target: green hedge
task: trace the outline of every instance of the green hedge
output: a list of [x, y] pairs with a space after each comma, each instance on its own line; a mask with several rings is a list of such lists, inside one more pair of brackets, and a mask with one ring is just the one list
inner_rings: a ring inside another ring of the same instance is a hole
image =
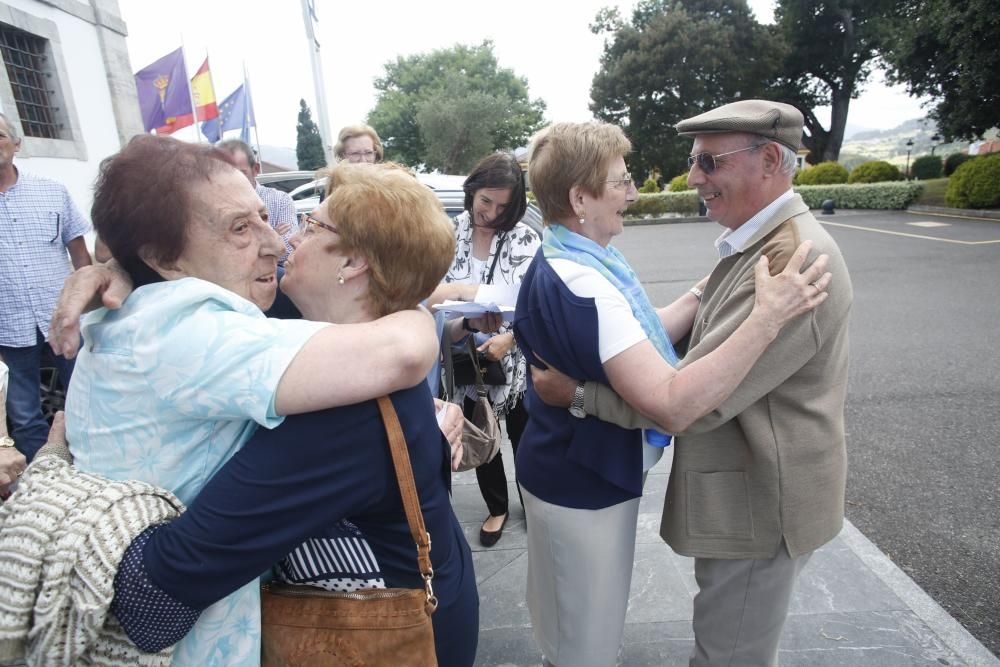
[[943, 164], [941, 157], [936, 155], [927, 155], [916, 158], [911, 167], [911, 176], [921, 180], [927, 180], [940, 178], [942, 176]]
[[870, 183], [898, 181], [903, 180], [903, 175], [898, 167], [885, 161], [877, 160], [863, 163], [850, 172], [848, 183]]
[[1000, 207], [1000, 154], [979, 157], [962, 163], [950, 177], [946, 193], [946, 201], [948, 205], [960, 208], [991, 208]]
[[697, 215], [699, 199], [697, 193], [693, 190], [685, 192], [664, 192], [652, 194], [639, 194], [638, 198], [626, 209], [626, 217], [639, 218], [661, 216], [665, 214]]
[[666, 189], [670, 192], [682, 192], [694, 189], [687, 184], [688, 174], [686, 171], [685, 173], [674, 177], [669, 183]]
[[974, 157], [965, 153], [952, 153], [947, 156], [944, 163], [943, 176], [951, 176], [960, 165]]
[[833, 199], [836, 208], [857, 209], [903, 210], [916, 199], [922, 190], [923, 185], [918, 182], [881, 182], [883, 183], [803, 186], [795, 186], [795, 190], [810, 208], [821, 208], [823, 200]]
[[644, 183], [638, 188], [638, 193], [657, 193], [661, 191], [661, 189], [656, 179], [651, 177], [646, 179]]
[[796, 185], [815, 185], [842, 184], [847, 182], [849, 177], [848, 170], [843, 166], [834, 161], [827, 161], [805, 169], [801, 170], [797, 173], [794, 181]]

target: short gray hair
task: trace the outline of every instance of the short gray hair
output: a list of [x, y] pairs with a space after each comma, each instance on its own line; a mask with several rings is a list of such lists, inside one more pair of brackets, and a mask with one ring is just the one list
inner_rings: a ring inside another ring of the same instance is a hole
[[797, 152], [782, 144], [774, 142], [781, 152], [781, 162], [779, 166], [779, 171], [785, 175], [793, 175], [797, 167]]
[[234, 138], [220, 142], [217, 147], [231, 153], [237, 151], [241, 152], [246, 156], [248, 164], [251, 168], [259, 164], [259, 159], [252, 147], [243, 140]]
[[2, 118], [6, 125], [11, 139], [16, 144], [20, 143], [21, 138], [18, 132], [17, 126], [7, 115], [0, 111], [0, 118]]

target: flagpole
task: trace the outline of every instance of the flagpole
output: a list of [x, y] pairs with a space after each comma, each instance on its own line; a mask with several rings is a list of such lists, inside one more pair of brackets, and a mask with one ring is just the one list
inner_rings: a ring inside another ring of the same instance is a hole
[[323, 79], [321, 59], [319, 51], [319, 44], [316, 39], [313, 23], [316, 19], [314, 9], [310, 0], [301, 0], [304, 21], [307, 37], [309, 41], [309, 50], [313, 74], [313, 79], [316, 97], [316, 110], [317, 124], [322, 140], [325, 158], [328, 165], [335, 163], [327, 114], [324, 79]]
[[[207, 70], [209, 82], [210, 86], [211, 86], [217, 109], [221, 102], [218, 98], [218, 95], [215, 91], [214, 81], [211, 74], [211, 67], [209, 66]], [[195, 122], [199, 139], [203, 136], [200, 126], [199, 128]], [[209, 57], [206, 47], [205, 55], [205, 61], [207, 64]], [[195, 109], [195, 117], [197, 120], [197, 109]], [[219, 119], [218, 114], [215, 119]], [[205, 138], [206, 142], [207, 138]]]
[[248, 82], [249, 78], [245, 61], [243, 61], [244, 84], [247, 101], [245, 105], [245, 121], [249, 123], [249, 118], [253, 116], [254, 122], [253, 126], [254, 138], [257, 152], [258, 162], [262, 162], [262, 153], [260, 147], [258, 129], [253, 111], [251, 90]]
[[190, 79], [187, 75], [188, 69], [186, 59], [183, 34], [181, 32], [181, 49], [182, 59], [184, 63], [185, 77], [185, 82], [189, 95], [189, 100], [191, 105], [192, 121], [192, 125], [195, 131], [198, 143], [203, 143], [200, 131], [198, 127], [197, 110], [194, 100], [193, 92]]

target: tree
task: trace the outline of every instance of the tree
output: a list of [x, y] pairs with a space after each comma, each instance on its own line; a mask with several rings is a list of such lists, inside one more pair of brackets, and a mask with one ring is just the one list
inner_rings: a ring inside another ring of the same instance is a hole
[[479, 159], [494, 150], [492, 131], [502, 122], [504, 114], [503, 99], [470, 88], [456, 76], [454, 81], [418, 104], [416, 120], [425, 149], [423, 162], [427, 168], [439, 170], [444, 173], [467, 173]]
[[677, 135], [673, 127], [680, 120], [735, 100], [762, 96], [785, 51], [772, 30], [757, 23], [745, 0], [640, 0], [629, 22], [622, 21], [616, 9], [601, 10], [590, 29], [596, 34], [607, 34], [600, 67], [592, 82], [590, 108], [596, 117], [622, 126], [633, 143], [634, 153], [628, 160], [634, 173], [643, 175], [655, 169], [668, 175], [684, 172], [691, 140]]
[[[429, 167], [456, 169], [469, 165], [468, 154], [475, 154], [474, 160], [492, 150], [512, 149], [525, 144], [533, 133], [542, 126], [545, 104], [541, 99], [529, 99], [527, 81], [509, 69], [500, 67], [493, 52], [493, 44], [488, 40], [477, 46], [456, 45], [450, 48], [398, 58], [385, 64], [385, 75], [376, 80], [377, 102], [366, 121], [380, 132], [387, 158], [412, 165], [424, 164]], [[447, 131], [449, 122], [462, 122], [457, 131]]]
[[[786, 45], [786, 57], [774, 81], [774, 97], [793, 104], [803, 111], [807, 135], [803, 139], [804, 146], [810, 150], [809, 161], [814, 164], [838, 160], [851, 99], [858, 95], [879, 55], [887, 33], [895, 29], [890, 13], [894, 3], [888, 0], [778, 0], [775, 12], [775, 19]], [[814, 106], [831, 105], [830, 130], [824, 128], [813, 112]]]
[[304, 99], [300, 99], [300, 110], [298, 115], [296, 155], [299, 169], [307, 171], [315, 170], [326, 166], [326, 160], [322, 140], [317, 127], [311, 116], [311, 112]]
[[911, 95], [931, 96], [937, 102], [930, 114], [941, 132], [950, 139], [980, 139], [988, 129], [1000, 125], [1000, 50], [996, 46], [996, 38], [1000, 28], [996, 0], [905, 0], [897, 3], [898, 28], [890, 37], [883, 55], [891, 82], [905, 84]]

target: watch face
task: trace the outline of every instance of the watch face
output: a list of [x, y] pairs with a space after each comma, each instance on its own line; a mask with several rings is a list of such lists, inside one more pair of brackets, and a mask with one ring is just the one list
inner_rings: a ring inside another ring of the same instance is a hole
[[586, 417], [586, 412], [582, 408], [573, 406], [575, 407], [569, 407], [569, 411], [573, 417], [582, 419]]

